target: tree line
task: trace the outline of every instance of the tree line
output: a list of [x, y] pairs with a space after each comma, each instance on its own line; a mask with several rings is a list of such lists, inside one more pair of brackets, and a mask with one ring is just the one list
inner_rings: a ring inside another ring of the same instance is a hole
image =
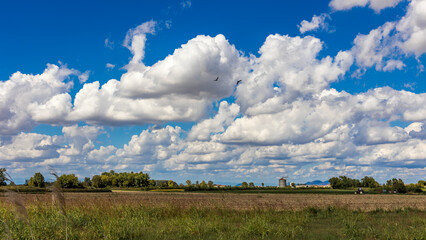
[[[133, 172], [125, 172], [117, 173], [112, 170], [109, 172], [104, 172], [99, 175], [95, 175], [91, 178], [85, 177], [83, 181], [79, 181], [78, 177], [74, 174], [63, 174], [59, 176], [55, 175], [56, 179], [54, 182], [47, 182], [44, 177], [40, 172], [35, 173], [30, 179], [25, 181], [25, 185], [32, 187], [37, 187], [42, 188], [51, 185], [55, 182], [62, 188], [84, 188], [91, 187], [95, 188], [116, 187], [146, 187], [156, 183], [152, 180], [151, 180], [148, 174], [141, 172], [137, 173]], [[0, 186], [6, 186], [8, 181], [10, 181], [7, 176], [5, 168], [0, 168]]]
[[355, 188], [362, 187], [375, 189], [380, 190], [387, 192], [396, 192], [400, 193], [413, 192], [422, 192], [422, 188], [425, 187], [426, 181], [421, 180], [416, 184], [407, 184], [409, 185], [404, 184], [403, 180], [394, 178], [389, 180], [387, 180], [385, 184], [381, 185], [372, 177], [366, 176], [360, 180], [358, 179], [353, 179], [346, 176], [340, 176], [338, 177], [333, 177], [329, 179], [330, 184], [333, 189], [340, 189]]
[[[83, 181], [79, 181], [78, 177], [74, 174], [63, 174], [59, 176], [55, 174], [56, 179], [55, 182], [46, 182], [44, 176], [39, 172], [35, 173], [30, 179], [26, 181], [25, 185], [33, 187], [43, 188], [57, 183], [62, 188], [124, 188], [130, 188], [134, 187], [143, 188], [157, 187], [164, 188], [183, 188], [190, 191], [205, 190], [214, 190], [219, 188], [211, 181], [197, 181], [193, 183], [189, 180], [179, 185], [172, 180], [156, 180], [150, 179], [149, 173], [137, 172], [122, 172], [118, 173], [112, 170], [108, 172], [104, 172], [99, 175], [95, 175], [91, 178], [86, 176]], [[333, 189], [345, 189], [362, 187], [367, 188], [390, 192], [392, 191], [400, 193], [413, 192], [422, 192], [422, 188], [426, 186], [426, 181], [421, 180], [416, 184], [406, 184], [400, 179], [395, 178], [387, 180], [385, 184], [381, 185], [372, 177], [366, 176], [361, 179], [353, 179], [346, 176], [340, 176], [338, 177], [333, 177], [329, 179], [330, 184]], [[243, 182], [240, 187], [225, 186], [221, 186], [221, 189], [252, 189], [256, 188], [253, 182]], [[5, 168], [0, 168], [0, 186], [6, 186], [9, 180]], [[264, 188], [263, 182], [261, 187]]]

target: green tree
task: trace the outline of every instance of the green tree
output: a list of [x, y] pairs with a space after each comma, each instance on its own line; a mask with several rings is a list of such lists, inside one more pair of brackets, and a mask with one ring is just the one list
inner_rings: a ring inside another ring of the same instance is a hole
[[89, 177], [85, 177], [82, 183], [82, 184], [84, 187], [88, 187], [92, 186], [92, 182], [90, 178]]
[[344, 176], [340, 176], [337, 178], [338, 177], [333, 177], [329, 179], [330, 184], [333, 189], [342, 189], [354, 187], [359, 187], [362, 185], [360, 181], [357, 179], [352, 179], [348, 177]]
[[106, 187], [102, 181], [102, 179], [100, 175], [94, 175], [92, 178], [92, 186], [96, 188], [104, 188]]
[[422, 190], [422, 185], [417, 183], [418, 184], [410, 184], [406, 185], [406, 188], [407, 192], [411, 192], [420, 193], [424, 192]]
[[250, 182], [249, 185], [250, 188], [254, 188], [255, 186], [253, 182]]
[[192, 183], [190, 180], [186, 180], [186, 185], [187, 187], [191, 187]]
[[168, 183], [168, 187], [176, 187], [177, 185], [177, 183], [172, 180], [169, 180]]
[[426, 185], [426, 181], [422, 180], [419, 180], [418, 183], [420, 185], [423, 187], [425, 187]]
[[208, 181], [207, 186], [208, 184], [208, 188], [211, 188], [209, 189], [213, 188], [214, 183], [212, 182], [214, 181]]
[[293, 182], [291, 182], [290, 186], [294, 188], [295, 187], [296, 187], [295, 183]]
[[6, 175], [6, 169], [4, 168], [0, 168], [0, 186], [6, 186], [7, 184], [8, 177], [7, 179]]
[[59, 185], [63, 188], [77, 188], [79, 187], [79, 183], [78, 178], [74, 175], [76, 174], [64, 174], [59, 177], [58, 176], [57, 180], [56, 180]]
[[264, 183], [263, 182], [261, 183], [262, 187], [264, 187]]
[[394, 178], [392, 180], [388, 180], [386, 184], [386, 186], [387, 190], [396, 191], [399, 193], [406, 193], [407, 191], [406, 187], [402, 179], [398, 179]]
[[336, 177], [333, 177], [329, 179], [330, 184], [333, 189], [339, 189], [344, 188], [343, 184], [340, 178]]
[[365, 176], [365, 177], [361, 179], [361, 186], [364, 187], [375, 188], [380, 186], [380, 184], [372, 177]]
[[202, 189], [206, 189], [207, 187], [207, 183], [203, 180], [200, 185], [200, 186]]
[[244, 188], [248, 188], [248, 186], [249, 186], [247, 182], [242, 182], [242, 183], [241, 187]]
[[35, 187], [41, 187], [41, 188], [45, 187], [45, 180], [43, 175], [39, 172], [36, 172], [33, 177], [30, 178], [28, 182], [28, 186]]

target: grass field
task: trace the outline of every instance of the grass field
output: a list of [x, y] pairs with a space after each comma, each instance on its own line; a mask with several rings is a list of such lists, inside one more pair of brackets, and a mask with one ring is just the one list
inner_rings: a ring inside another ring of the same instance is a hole
[[110, 239], [426, 239], [426, 195], [361, 195], [301, 194], [235, 194], [162, 192], [115, 192], [113, 193], [65, 193], [65, 214], [61, 212], [56, 199], [52, 202], [52, 194], [23, 194], [19, 196], [27, 210], [28, 218], [21, 211], [15, 211], [16, 206], [5, 197], [0, 197], [0, 219], [4, 224], [0, 224], [0, 239], [31, 239], [30, 227], [35, 239]]

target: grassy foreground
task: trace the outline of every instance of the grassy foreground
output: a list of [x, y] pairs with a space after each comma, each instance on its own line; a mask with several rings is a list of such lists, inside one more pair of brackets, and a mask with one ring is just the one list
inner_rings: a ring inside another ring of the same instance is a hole
[[66, 210], [66, 217], [56, 206], [39, 204], [27, 207], [28, 219], [5, 205], [0, 207], [0, 239], [31, 239], [30, 226], [35, 239], [71, 239], [426, 239], [426, 210], [405, 209], [390, 211], [378, 210], [370, 212], [356, 211], [330, 207], [322, 209], [312, 207], [297, 211], [266, 209], [259, 209], [241, 210], [221, 208], [206, 208], [196, 207], [184, 208], [171, 206], [161, 206], [127, 205], [108, 207], [102, 206], [72, 206]]

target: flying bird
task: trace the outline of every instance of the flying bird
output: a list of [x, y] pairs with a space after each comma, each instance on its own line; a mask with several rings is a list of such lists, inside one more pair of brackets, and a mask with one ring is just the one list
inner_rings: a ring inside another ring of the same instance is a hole
[[243, 80], [238, 80], [236, 83], [236, 85], [241, 84], [239, 83]]
[[218, 77], [213, 81], [218, 81], [219, 77]]

